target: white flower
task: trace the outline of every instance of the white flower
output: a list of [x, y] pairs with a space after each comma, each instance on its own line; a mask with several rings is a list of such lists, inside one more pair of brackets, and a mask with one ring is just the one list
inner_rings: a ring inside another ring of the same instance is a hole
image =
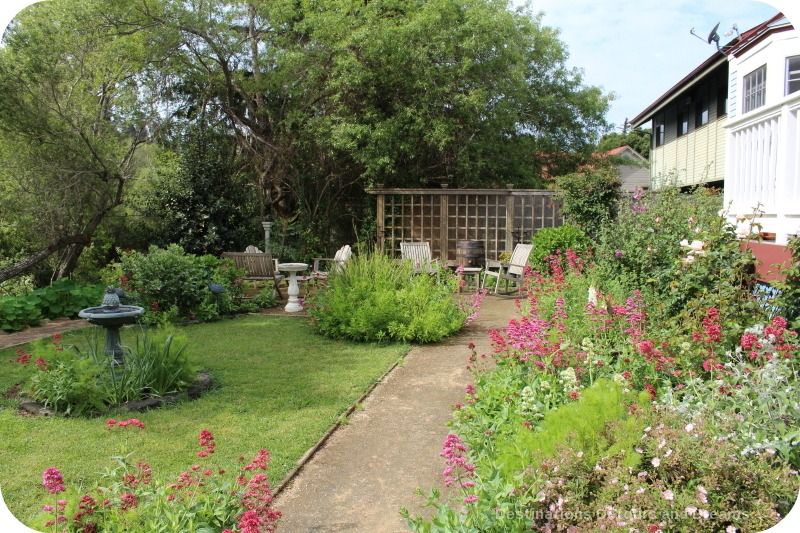
[[662, 497], [666, 500], [671, 501], [674, 499], [674, 495], [673, 491], [669, 490], [666, 490], [662, 491]]
[[698, 510], [696, 507], [690, 506], [685, 508], [686, 513], [690, 515], [694, 515], [697, 511]]
[[588, 303], [593, 304], [591, 305], [597, 306], [598, 302], [597, 295], [597, 291], [595, 287], [591, 286], [588, 289]]
[[660, 460], [658, 457], [654, 457], [651, 461], [652, 465], [655, 467], [659, 467], [660, 465]]
[[737, 528], [735, 527], [736, 526], [730, 525], [726, 527], [726, 533], [737, 533]]
[[703, 509], [699, 509], [698, 512], [698, 513], [702, 518], [707, 519], [709, 518], [710, 514], [708, 510]]
[[683, 264], [687, 265], [692, 264], [695, 262], [695, 258], [693, 255], [689, 255], [682, 259]]
[[692, 432], [695, 426], [693, 423], [689, 423], [684, 428], [686, 432]]
[[667, 451], [665, 453], [665, 457], [669, 457], [673, 452], [673, 450], [671, 449], [667, 449]]

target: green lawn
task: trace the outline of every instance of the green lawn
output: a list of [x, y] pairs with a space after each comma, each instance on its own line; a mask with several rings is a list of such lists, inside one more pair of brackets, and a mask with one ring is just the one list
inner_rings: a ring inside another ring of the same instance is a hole
[[[98, 418], [28, 417], [19, 415], [16, 400], [0, 399], [0, 488], [8, 508], [23, 522], [33, 527], [40, 526], [37, 519], [47, 492], [41, 486], [41, 473], [48, 467], [60, 468], [68, 485], [89, 484], [105, 469], [114, 466], [110, 457], [124, 451], [135, 452], [131, 460], [149, 462], [155, 475], [169, 480], [198, 462], [198, 434], [203, 428], [213, 432], [218, 448], [209, 460], [218, 468], [237, 469], [239, 455], [251, 459], [261, 447], [270, 450], [273, 459], [268, 473], [274, 487], [293, 469], [299, 459], [376, 380], [409, 350], [406, 344], [377, 345], [335, 341], [314, 334], [306, 318], [253, 315], [186, 327], [193, 362], [213, 375], [219, 386], [199, 399], [148, 412], [115, 416], [119, 419], [138, 418], [147, 426], [144, 430], [133, 426], [106, 430], [106, 415]], [[0, 391], [4, 392], [26, 377], [21, 366], [13, 362], [15, 349], [0, 350]], [[71, 336], [65, 336], [64, 343], [70, 343]]]

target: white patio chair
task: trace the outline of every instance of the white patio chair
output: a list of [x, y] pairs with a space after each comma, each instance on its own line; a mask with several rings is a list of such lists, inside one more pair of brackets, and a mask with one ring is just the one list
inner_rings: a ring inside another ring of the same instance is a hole
[[[326, 279], [330, 273], [342, 271], [353, 253], [350, 245], [346, 245], [337, 250], [333, 258], [314, 258], [313, 261], [312, 277], [324, 280]], [[327, 269], [321, 267], [323, 263], [328, 263], [329, 265]]]
[[523, 281], [525, 268], [528, 264], [529, 257], [534, 246], [530, 244], [517, 244], [514, 249], [509, 263], [502, 263], [498, 261], [491, 260], [487, 260], [486, 264], [486, 268], [483, 275], [482, 288], [485, 288], [486, 276], [496, 277], [495, 294], [499, 294], [500, 283], [501, 279], [505, 281], [505, 290], [508, 291], [508, 286], [509, 282], [521, 286]]
[[436, 274], [438, 283], [440, 273], [439, 268], [439, 264], [437, 260], [432, 258], [430, 243], [426, 241], [420, 242], [400, 242], [401, 256], [402, 260], [412, 262], [415, 273], [421, 273]]

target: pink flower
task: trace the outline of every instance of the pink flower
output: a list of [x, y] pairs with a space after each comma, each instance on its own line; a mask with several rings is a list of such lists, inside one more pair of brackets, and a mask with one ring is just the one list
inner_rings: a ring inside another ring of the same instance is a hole
[[465, 504], [469, 504], [474, 503], [478, 501], [478, 496], [474, 495], [469, 495], [464, 498], [464, 502]]
[[674, 495], [673, 491], [669, 490], [666, 490], [662, 492], [662, 497], [666, 500], [670, 501], [674, 499]]
[[655, 467], [659, 467], [660, 465], [660, 460], [658, 457], [654, 457], [651, 461], [652, 465]]
[[59, 470], [55, 468], [48, 468], [43, 472], [42, 479], [42, 484], [52, 495], [66, 490], [64, 483], [63, 477]]

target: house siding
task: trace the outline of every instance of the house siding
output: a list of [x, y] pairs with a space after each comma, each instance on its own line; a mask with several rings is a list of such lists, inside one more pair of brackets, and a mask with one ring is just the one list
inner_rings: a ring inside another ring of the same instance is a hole
[[[663, 146], [651, 148], [651, 180], [655, 188], [664, 185], [689, 186], [712, 182], [722, 181], [725, 176], [725, 135], [724, 126], [726, 115], [718, 116], [718, 88], [728, 86], [728, 64], [722, 64], [707, 75], [694, 86], [679, 96], [662, 110], [665, 124], [665, 141]], [[697, 127], [698, 102], [705, 102], [708, 115], [708, 122]], [[688, 117], [688, 133], [678, 136], [678, 115], [682, 112]]]

